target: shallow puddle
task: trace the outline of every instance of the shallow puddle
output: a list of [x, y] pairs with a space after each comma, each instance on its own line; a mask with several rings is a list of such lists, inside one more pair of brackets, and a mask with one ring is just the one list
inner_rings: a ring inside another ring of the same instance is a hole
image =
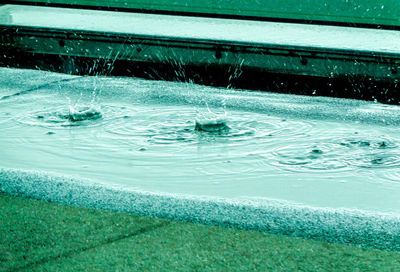
[[241, 199], [276, 199], [318, 207], [359, 209], [400, 214], [400, 108], [368, 102], [328, 98], [295, 96], [204, 87], [187, 83], [176, 83], [128, 78], [64, 77], [44, 72], [1, 69], [0, 92], [0, 167], [27, 170], [35, 170], [92, 179], [98, 182], [118, 184], [143, 191], [202, 196], [214, 196]]

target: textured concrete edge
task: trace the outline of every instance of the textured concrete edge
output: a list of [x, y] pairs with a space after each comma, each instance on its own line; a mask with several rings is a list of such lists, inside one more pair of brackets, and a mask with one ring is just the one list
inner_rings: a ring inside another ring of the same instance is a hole
[[375, 214], [367, 212], [352, 210], [337, 210], [308, 207], [275, 200], [234, 200], [210, 197], [197, 197], [151, 193], [133, 190], [126, 188], [96, 183], [91, 181], [36, 171], [26, 171], [11, 169], [0, 169], [0, 191], [13, 196], [22, 196], [52, 202], [89, 208], [131, 213], [148, 216], [160, 217], [178, 220], [246, 229], [330, 242], [349, 244], [364, 247], [386, 250], [400, 251], [400, 217], [388, 214]]

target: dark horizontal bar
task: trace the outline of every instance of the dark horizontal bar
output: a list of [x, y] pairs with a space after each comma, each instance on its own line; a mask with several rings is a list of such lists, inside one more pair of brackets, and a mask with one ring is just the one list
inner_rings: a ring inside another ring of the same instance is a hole
[[152, 45], [163, 46], [164, 42], [168, 42], [168, 46], [173, 46], [179, 48], [204, 49], [205, 45], [215, 50], [217, 48], [238, 52], [257, 52], [261, 54], [265, 53], [279, 55], [283, 53], [275, 53], [272, 51], [284, 51], [288, 54], [304, 54], [305, 58], [308, 55], [313, 58], [321, 58], [338, 59], [342, 60], [347, 58], [352, 60], [356, 57], [357, 61], [363, 61], [383, 63], [400, 63], [400, 55], [395, 53], [387, 52], [361, 51], [348, 48], [344, 50], [332, 48], [320, 48], [279, 44], [258, 44], [246, 42], [234, 42], [206, 39], [194, 39], [171, 37], [160, 37], [148, 35], [129, 34], [119, 33], [109, 33], [81, 30], [72, 32], [59, 29], [21, 26], [4, 26], [0, 25], [0, 36], [7, 34], [18, 36], [31, 35], [37, 37], [46, 37], [59, 38], [69, 40], [86, 40], [94, 42], [108, 42], [111, 44], [120, 44], [139, 43], [142, 45]]
[[271, 73], [261, 69], [247, 68], [243, 69], [239, 77], [232, 78], [232, 66], [222, 65], [211, 65], [207, 66], [185, 65], [179, 67], [180, 71], [176, 74], [176, 68], [173, 63], [163, 63], [141, 62], [125, 60], [112, 60], [106, 59], [58, 55], [22, 52], [17, 50], [4, 50], [0, 48], [5, 53], [0, 55], [0, 66], [4, 67], [37, 69], [70, 74], [87, 75], [121, 76], [138, 77], [147, 79], [188, 82], [217, 87], [244, 89], [313, 96], [323, 96], [367, 100], [390, 104], [400, 104], [400, 85], [398, 81], [387, 82], [374, 80], [368, 77], [348, 77], [332, 78]]

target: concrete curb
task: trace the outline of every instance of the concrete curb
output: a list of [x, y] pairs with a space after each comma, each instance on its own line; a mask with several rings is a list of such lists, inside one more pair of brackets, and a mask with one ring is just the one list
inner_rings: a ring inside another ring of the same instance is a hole
[[129, 188], [101, 184], [86, 180], [36, 171], [26, 171], [10, 169], [0, 169], [0, 191], [11, 195], [28, 197], [46, 201], [91, 208], [133, 213], [141, 215], [161, 217], [177, 220], [219, 225], [259, 231], [325, 241], [349, 244], [386, 250], [400, 251], [400, 219], [397, 215], [385, 214], [378, 214], [354, 210], [339, 210], [309, 207], [275, 200], [237, 200], [208, 197], [195, 197], [183, 195], [158, 194], [133, 190]]

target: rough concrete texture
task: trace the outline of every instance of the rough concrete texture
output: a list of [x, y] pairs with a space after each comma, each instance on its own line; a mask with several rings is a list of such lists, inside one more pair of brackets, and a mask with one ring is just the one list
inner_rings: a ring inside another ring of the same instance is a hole
[[34, 171], [7, 170], [3, 169], [0, 172], [0, 191], [13, 195], [29, 197], [46, 201], [91, 208], [167, 218], [176, 220], [232, 227], [241, 229], [254, 230], [297, 237], [338, 243], [351, 244], [371, 248], [400, 251], [400, 219], [396, 216], [388, 214], [375, 214], [353, 210], [333, 210], [296, 205], [279, 201], [244, 201], [240, 202], [227, 199], [193, 197], [177, 195], [157, 194], [132, 190], [132, 189], [94, 183], [88, 180], [77, 180], [73, 178], [46, 174]]

